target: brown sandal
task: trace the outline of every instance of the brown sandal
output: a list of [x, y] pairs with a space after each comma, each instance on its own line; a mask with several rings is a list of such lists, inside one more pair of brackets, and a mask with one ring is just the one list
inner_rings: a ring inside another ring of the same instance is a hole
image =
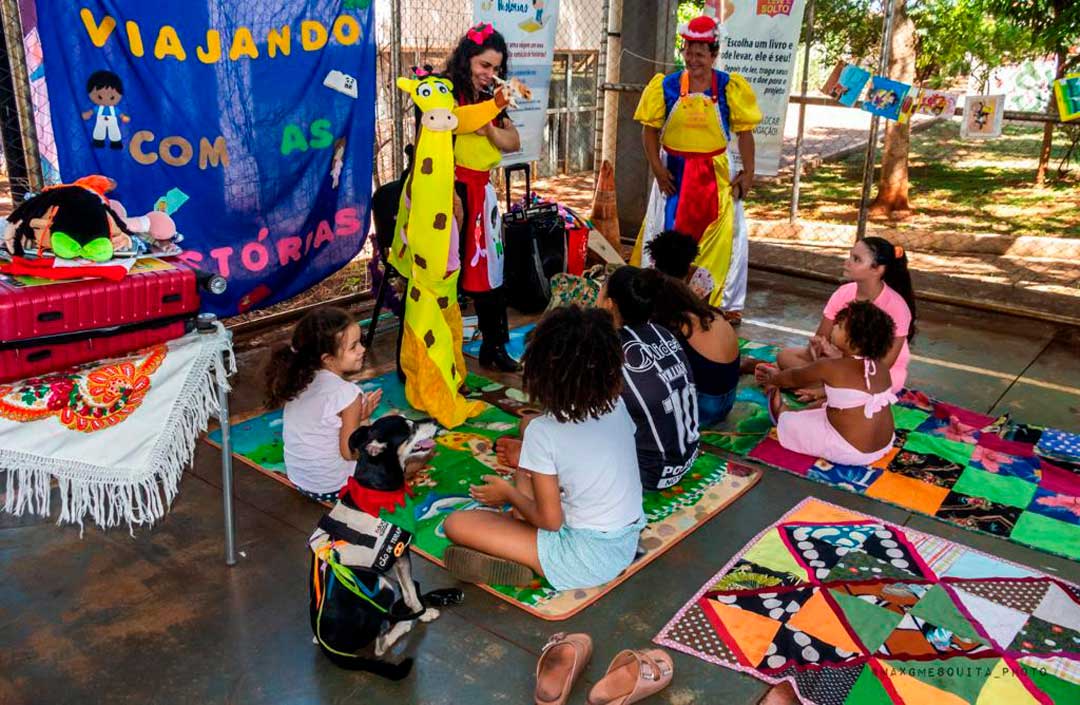
[[[535, 705], [565, 705], [574, 684], [590, 660], [593, 652], [592, 640], [587, 634], [579, 633], [568, 634], [560, 632], [552, 636], [543, 648], [536, 669]], [[541, 681], [541, 674], [546, 671], [549, 677]]]
[[629, 705], [644, 699], [660, 691], [671, 682], [673, 675], [673, 664], [670, 656], [660, 648], [646, 650], [625, 650], [616, 655], [603, 678], [594, 685], [587, 696], [587, 705]]

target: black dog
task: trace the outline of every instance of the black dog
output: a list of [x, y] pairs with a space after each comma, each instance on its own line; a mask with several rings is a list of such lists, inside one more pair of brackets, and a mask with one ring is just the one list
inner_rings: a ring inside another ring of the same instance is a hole
[[[355, 470], [338, 503], [322, 520], [309, 542], [314, 553], [311, 580], [310, 620], [316, 641], [330, 660], [343, 668], [368, 671], [396, 681], [407, 676], [413, 663], [410, 658], [394, 664], [379, 658], [412, 627], [417, 619], [428, 623], [439, 616], [438, 610], [423, 604], [451, 605], [461, 601], [461, 591], [434, 591], [421, 598], [412, 577], [408, 546], [412, 537], [408, 531], [378, 518], [381, 509], [391, 510], [404, 500], [407, 467], [428, 460], [434, 448], [435, 423], [416, 422], [394, 415], [381, 418], [371, 425], [358, 428], [349, 439], [349, 447], [360, 454]], [[374, 644], [374, 658], [360, 654]]]

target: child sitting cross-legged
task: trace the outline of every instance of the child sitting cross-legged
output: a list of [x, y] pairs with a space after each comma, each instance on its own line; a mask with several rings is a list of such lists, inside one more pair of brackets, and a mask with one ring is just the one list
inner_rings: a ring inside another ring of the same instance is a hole
[[443, 556], [448, 570], [462, 581], [525, 586], [539, 573], [557, 590], [593, 587], [612, 580], [632, 562], [644, 522], [641, 485], [634, 442], [635, 426], [620, 395], [622, 384], [622, 346], [610, 313], [573, 306], [550, 311], [532, 332], [522, 361], [524, 391], [545, 411], [526, 426], [521, 443], [501, 443], [499, 455], [517, 469], [513, 483], [494, 475], [484, 476], [484, 484], [471, 487], [470, 493], [477, 502], [500, 509], [509, 503], [512, 512], [474, 510], [453, 512], [444, 522], [445, 535], [454, 543]]
[[[820, 359], [804, 366], [780, 370], [772, 365], [760, 364], [756, 370], [756, 377], [766, 388], [779, 442], [786, 449], [844, 465], [865, 466], [876, 462], [891, 449], [894, 439], [893, 417], [889, 406], [898, 399], [893, 391], [889, 367], [883, 361], [890, 350], [895, 334], [895, 324], [890, 316], [871, 302], [855, 300], [837, 312], [830, 333], [831, 343], [840, 352], [840, 357]], [[823, 384], [825, 396], [825, 406], [795, 411], [784, 407], [780, 394], [780, 388], [805, 388]]]

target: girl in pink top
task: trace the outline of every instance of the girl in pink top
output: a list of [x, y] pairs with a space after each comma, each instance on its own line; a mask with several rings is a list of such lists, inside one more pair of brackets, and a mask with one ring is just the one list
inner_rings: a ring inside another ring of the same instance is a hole
[[[869, 301], [891, 317], [895, 327], [895, 338], [880, 362], [890, 370], [893, 392], [899, 392], [905, 385], [910, 354], [909, 343], [916, 334], [915, 322], [916, 308], [906, 254], [902, 248], [878, 237], [869, 237], [853, 245], [843, 268], [844, 278], [850, 281], [837, 289], [824, 308], [823, 316], [816, 333], [805, 347], [784, 348], [777, 356], [777, 365], [781, 370], [804, 366], [824, 357], [837, 358], [841, 353], [830, 341], [830, 335], [838, 312], [852, 301]], [[796, 390], [800, 401], [810, 401], [824, 397], [821, 388], [807, 387]]]
[[[830, 331], [830, 343], [842, 354], [835, 358], [823, 358], [807, 365], [781, 371], [771, 365], [758, 365], [755, 377], [767, 388], [770, 414], [776, 424], [777, 437], [783, 448], [844, 465], [867, 466], [882, 458], [894, 445], [894, 426], [890, 405], [898, 399], [892, 390], [889, 371], [883, 360], [895, 336], [895, 326], [890, 316], [871, 303], [855, 301], [836, 311], [835, 324]], [[786, 409], [778, 389], [824, 385], [825, 406], [797, 411]]]

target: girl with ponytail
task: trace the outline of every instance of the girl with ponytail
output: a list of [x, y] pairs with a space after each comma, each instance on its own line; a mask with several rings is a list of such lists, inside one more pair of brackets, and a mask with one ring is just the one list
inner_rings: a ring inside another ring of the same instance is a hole
[[371, 416], [381, 399], [382, 390], [366, 393], [345, 378], [360, 372], [366, 349], [360, 344], [360, 328], [346, 311], [335, 307], [323, 307], [312, 311], [303, 317], [294, 329], [290, 343], [275, 349], [267, 367], [267, 406], [272, 409], [284, 404], [283, 421], [284, 458], [288, 477], [303, 494], [318, 500], [333, 499], [352, 474], [356, 458], [347, 444], [351, 434]]
[[[852, 301], [869, 301], [889, 315], [895, 326], [895, 338], [881, 361], [890, 369], [893, 391], [897, 392], [904, 387], [910, 355], [909, 344], [915, 337], [916, 306], [906, 253], [903, 248], [879, 237], [866, 237], [852, 247], [843, 269], [844, 277], [848, 282], [840, 287], [829, 299], [816, 333], [805, 347], [786, 348], [777, 355], [777, 364], [781, 370], [808, 365], [823, 357], [838, 358], [838, 351], [829, 339], [837, 314]], [[806, 401], [822, 397], [822, 390], [805, 388], [797, 390], [800, 399]]]

